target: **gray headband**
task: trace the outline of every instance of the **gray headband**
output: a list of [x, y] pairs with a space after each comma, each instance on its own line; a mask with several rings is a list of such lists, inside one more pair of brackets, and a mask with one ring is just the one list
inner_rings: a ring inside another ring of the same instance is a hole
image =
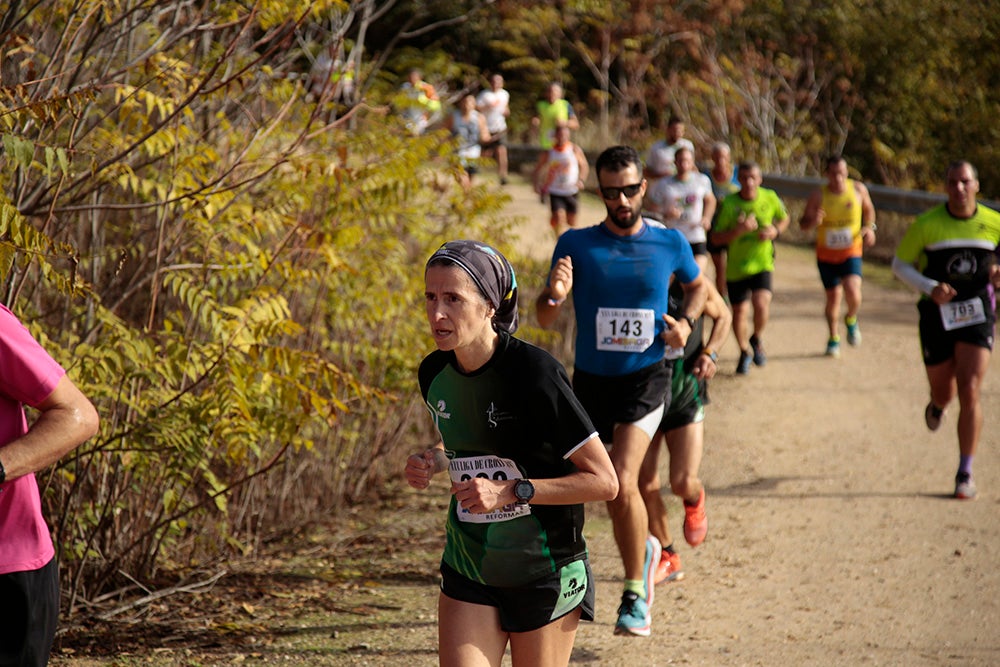
[[517, 284], [512, 266], [501, 253], [486, 244], [469, 240], [457, 240], [445, 243], [428, 259], [427, 266], [444, 261], [456, 265], [467, 273], [495, 310], [492, 320], [495, 328], [513, 334], [518, 327], [517, 296]]

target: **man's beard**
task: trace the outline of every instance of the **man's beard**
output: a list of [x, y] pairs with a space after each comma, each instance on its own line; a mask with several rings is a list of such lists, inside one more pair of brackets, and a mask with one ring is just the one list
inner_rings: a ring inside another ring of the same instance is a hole
[[631, 228], [641, 217], [641, 210], [631, 210], [627, 218], [623, 219], [620, 219], [616, 212], [619, 208], [613, 211], [609, 208], [608, 211], [611, 222], [617, 227], [624, 230]]

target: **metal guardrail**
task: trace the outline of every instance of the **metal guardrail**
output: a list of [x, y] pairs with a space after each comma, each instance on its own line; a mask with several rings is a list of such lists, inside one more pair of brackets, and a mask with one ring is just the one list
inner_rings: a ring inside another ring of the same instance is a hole
[[[947, 200], [946, 194], [896, 188], [866, 183], [876, 209], [908, 215], [917, 215]], [[807, 199], [812, 192], [824, 183], [826, 179], [803, 177], [793, 177], [775, 174], [763, 174], [763, 185], [774, 190], [781, 196], [797, 199]], [[509, 161], [512, 169], [516, 169], [518, 165], [535, 162], [540, 150], [536, 147], [525, 145], [509, 145], [508, 149]], [[1000, 212], [1000, 201], [979, 199], [979, 203]], [[594, 157], [588, 155], [589, 160]]]

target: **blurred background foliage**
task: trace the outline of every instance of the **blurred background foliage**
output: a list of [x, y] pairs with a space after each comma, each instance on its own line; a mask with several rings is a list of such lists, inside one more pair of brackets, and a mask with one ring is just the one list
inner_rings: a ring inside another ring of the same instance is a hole
[[11, 0], [0, 12], [0, 299], [12, 307], [97, 405], [104, 421], [99, 435], [40, 477], [47, 512], [61, 546], [64, 584], [72, 610], [234, 554], [252, 554], [262, 541], [394, 490], [403, 454], [432, 439], [415, 384], [415, 367], [429, 348], [421, 303], [423, 261], [442, 241], [458, 236], [480, 238], [510, 251], [503, 192], [484, 180], [467, 192], [458, 185], [459, 163], [445, 131], [412, 137], [398, 117], [399, 87], [410, 67], [420, 67], [448, 107], [465, 93], [480, 90], [490, 72], [502, 72], [512, 95], [511, 141], [531, 142], [530, 119], [547, 81], [560, 81], [584, 125], [575, 139], [590, 151], [621, 141], [644, 148], [662, 135], [669, 115], [682, 115], [701, 154], [718, 139], [777, 173], [817, 176], [825, 153], [843, 152], [859, 178], [898, 187], [937, 188], [946, 162], [964, 156], [979, 166], [985, 196], [997, 197], [1000, 168], [993, 159], [1000, 115], [1000, 16], [984, 1], [955, 6], [940, 0], [828, 3], [724, 0], [536, 3], [525, 0], [260, 0], [256, 3], [182, 0]]

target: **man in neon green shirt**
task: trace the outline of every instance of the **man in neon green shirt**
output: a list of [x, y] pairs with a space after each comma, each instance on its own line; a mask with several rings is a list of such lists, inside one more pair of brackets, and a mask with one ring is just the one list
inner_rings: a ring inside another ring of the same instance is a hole
[[[790, 219], [784, 204], [773, 190], [761, 187], [762, 175], [759, 165], [752, 161], [740, 163], [738, 171], [740, 190], [724, 198], [720, 206], [716, 226], [711, 235], [713, 244], [728, 247], [726, 274], [727, 289], [733, 312], [732, 327], [741, 351], [736, 373], [748, 374], [751, 362], [761, 367], [767, 362], [761, 339], [769, 318], [769, 308], [772, 297], [772, 276], [774, 268], [774, 241], [788, 226]], [[753, 334], [750, 335], [748, 322], [751, 306], [753, 310]]]
[[918, 216], [908, 228], [896, 250], [892, 266], [895, 275], [921, 294], [918, 304], [921, 349], [931, 397], [923, 413], [928, 430], [935, 431], [940, 427], [945, 408], [957, 397], [959, 405], [957, 428], [960, 459], [955, 481], [954, 498], [973, 499], [977, 492], [972, 473], [972, 465], [983, 426], [984, 411], [981, 404], [981, 392], [995, 340], [996, 318], [996, 293], [1000, 286], [1000, 264], [996, 261], [1000, 244], [1000, 214], [976, 202], [979, 184], [977, 169], [963, 159], [950, 164], [946, 173], [947, 201]]
[[572, 107], [563, 97], [563, 90], [560, 84], [553, 82], [548, 85], [545, 99], [537, 102], [536, 107], [537, 114], [532, 119], [532, 126], [539, 131], [539, 144], [542, 151], [547, 151], [553, 147], [556, 127], [560, 125], [565, 125], [571, 130], [579, 130], [579, 122]]

